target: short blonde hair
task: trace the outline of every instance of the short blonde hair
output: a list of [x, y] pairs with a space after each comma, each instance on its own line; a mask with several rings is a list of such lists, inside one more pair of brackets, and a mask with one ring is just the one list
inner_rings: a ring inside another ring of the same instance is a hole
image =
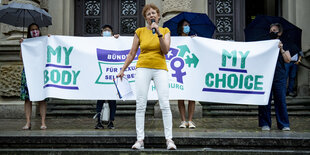
[[156, 10], [157, 13], [160, 17], [160, 12], [158, 8], [155, 4], [149, 4], [145, 5], [142, 11], [142, 13], [145, 19], [146, 19], [146, 13], [149, 9], [153, 8], [152, 9]]

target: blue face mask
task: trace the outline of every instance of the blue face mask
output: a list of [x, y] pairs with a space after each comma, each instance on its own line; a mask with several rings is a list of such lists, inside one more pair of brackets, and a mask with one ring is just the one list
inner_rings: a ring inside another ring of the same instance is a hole
[[111, 37], [112, 35], [110, 31], [103, 31], [103, 37]]
[[185, 34], [189, 34], [190, 30], [190, 27], [187, 25], [183, 27], [183, 31]]

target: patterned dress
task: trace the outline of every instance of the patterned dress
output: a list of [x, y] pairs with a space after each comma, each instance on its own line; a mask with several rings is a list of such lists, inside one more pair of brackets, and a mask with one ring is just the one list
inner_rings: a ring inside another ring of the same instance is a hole
[[27, 85], [25, 73], [24, 68], [23, 69], [21, 76], [21, 83], [20, 96], [21, 100], [29, 100], [29, 94]]

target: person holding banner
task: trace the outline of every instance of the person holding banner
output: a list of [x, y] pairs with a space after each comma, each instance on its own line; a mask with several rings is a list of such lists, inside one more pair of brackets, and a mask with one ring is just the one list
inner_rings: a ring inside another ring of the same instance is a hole
[[[191, 129], [195, 129], [196, 128], [195, 124], [192, 120], [194, 114], [195, 108], [195, 101], [189, 100], [188, 103], [188, 119], [189, 121], [187, 123], [185, 116], [185, 107], [184, 100], [178, 100], [178, 106], [181, 118], [181, 123], [179, 127], [180, 128], [185, 128], [187, 127]], [[177, 27], [178, 35], [181, 36], [189, 36], [190, 28], [190, 24], [187, 20], [183, 20], [178, 23], [178, 29]], [[194, 35], [190, 37], [194, 37], [196, 35]]]
[[[24, 106], [26, 121], [25, 127], [24, 125], [22, 128], [24, 130], [30, 130], [31, 128], [31, 123], [32, 105], [32, 101], [30, 101], [29, 96], [28, 87], [27, 85], [25, 72], [24, 67], [22, 72], [21, 79], [21, 91], [20, 98], [25, 101]], [[43, 130], [47, 129], [46, 123], [45, 122], [47, 105], [45, 100], [38, 102], [40, 107], [41, 123], [40, 129]], [[41, 33], [38, 25], [34, 23], [33, 23], [28, 26], [27, 37], [28, 38], [33, 38], [41, 36]], [[22, 60], [22, 51], [20, 51], [20, 57]], [[21, 44], [23, 41], [23, 37], [20, 41]]]
[[[271, 92], [269, 100], [268, 105], [263, 106], [259, 106], [259, 128], [260, 126], [263, 131], [269, 131], [271, 127], [271, 104], [272, 94], [274, 98], [274, 104], [278, 129], [282, 130], [283, 131], [288, 131], [290, 130], [287, 110], [286, 103], [286, 76], [285, 63], [289, 63], [291, 59], [291, 57], [289, 51], [283, 49], [283, 45], [281, 41], [280, 40], [279, 46], [280, 50], [279, 51], [279, 55], [277, 60]], [[279, 39], [283, 32], [283, 29], [280, 23], [275, 23], [270, 25], [270, 35], [271, 39]]]
[[150, 82], [153, 80], [157, 91], [158, 97], [159, 102], [162, 113], [167, 149], [170, 150], [175, 150], [176, 146], [172, 139], [172, 115], [170, 107], [169, 98], [169, 88], [168, 71], [165, 56], [169, 51], [171, 39], [170, 38], [170, 30], [166, 28], [159, 27], [158, 24], [160, 17], [160, 13], [158, 7], [153, 4], [148, 4], [143, 7], [142, 13], [146, 21], [147, 25], [146, 27], [138, 28], [135, 32], [132, 47], [122, 68], [117, 77], [122, 78], [127, 67], [128, 67], [135, 57], [139, 46], [141, 50], [136, 67], [136, 74], [135, 78], [136, 90], [136, 115], [135, 113], [136, 123], [137, 140], [131, 149], [144, 149], [144, 133], [145, 113]]
[[[116, 111], [116, 100], [108, 100], [107, 103], [108, 101], [110, 111], [110, 115], [107, 127], [109, 128], [107, 129], [115, 129], [114, 125], [113, 123]], [[95, 129], [104, 129], [104, 127], [101, 120], [100, 119], [101, 114], [100, 114], [103, 107], [104, 100], [98, 100], [96, 106], [96, 110], [97, 114], [96, 115], [97, 119], [97, 123], [95, 127]], [[108, 25], [103, 25], [101, 29], [101, 36], [106, 37], [112, 37], [113, 35], [116, 40], [119, 36], [119, 34], [113, 34], [113, 30], [112, 26]]]

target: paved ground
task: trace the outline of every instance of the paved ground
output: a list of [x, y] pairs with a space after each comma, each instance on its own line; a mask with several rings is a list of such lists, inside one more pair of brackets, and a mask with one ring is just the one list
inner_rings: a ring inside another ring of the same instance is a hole
[[[210, 118], [203, 118], [194, 120], [196, 124], [197, 128], [195, 129], [182, 129], [178, 128], [180, 120], [175, 118], [173, 120], [173, 132], [186, 132], [184, 133], [193, 132], [261, 132], [260, 128], [258, 128], [258, 121], [257, 117], [214, 117]], [[47, 131], [68, 130], [66, 131], [75, 130], [99, 131], [94, 129], [96, 123], [95, 119], [83, 117], [71, 118], [62, 118], [64, 117], [57, 118], [51, 117], [46, 119], [48, 128]], [[102, 131], [125, 132], [135, 133], [135, 122], [134, 117], [130, 117], [117, 117], [114, 123], [116, 128], [112, 130], [106, 128]], [[310, 117], [290, 117], [291, 130], [290, 132], [306, 133], [310, 133]], [[24, 124], [25, 123], [25, 119], [0, 119], [0, 131], [3, 135], [6, 131], [15, 132], [13, 131], [19, 132]], [[146, 117], [145, 132], [159, 131], [163, 131], [162, 119], [156, 119], [158, 118]], [[40, 123], [40, 119], [35, 117], [32, 121], [32, 130], [39, 131]], [[283, 132], [277, 129], [275, 118], [273, 118], [273, 122], [271, 132]]]

